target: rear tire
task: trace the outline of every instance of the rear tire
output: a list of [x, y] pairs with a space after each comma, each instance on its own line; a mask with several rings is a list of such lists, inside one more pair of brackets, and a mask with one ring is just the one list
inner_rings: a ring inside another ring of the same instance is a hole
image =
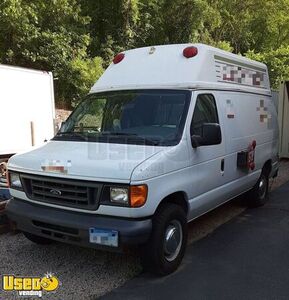
[[178, 205], [169, 203], [164, 205], [159, 208], [153, 219], [153, 228], [151, 236], [148, 242], [144, 246], [142, 250], [142, 265], [144, 270], [163, 276], [174, 272], [180, 264], [183, 258], [185, 251], [187, 240], [187, 219], [184, 210]]
[[23, 232], [23, 233], [26, 238], [34, 243], [41, 245], [47, 245], [53, 243], [53, 241], [49, 239], [39, 236], [26, 232]]
[[252, 189], [248, 192], [246, 196], [247, 200], [247, 205], [252, 208], [257, 207], [263, 206], [268, 200], [269, 180], [269, 173], [265, 168], [262, 172], [258, 181]]

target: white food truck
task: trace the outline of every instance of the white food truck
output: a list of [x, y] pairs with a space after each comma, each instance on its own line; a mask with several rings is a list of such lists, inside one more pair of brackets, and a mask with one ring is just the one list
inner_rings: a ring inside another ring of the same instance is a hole
[[31, 150], [33, 146], [38, 146], [43, 144], [45, 140], [51, 139], [54, 135], [54, 117], [55, 113], [54, 102], [53, 77], [51, 73], [16, 67], [9, 66], [0, 64], [0, 109], [1, 113], [0, 136], [0, 196], [7, 195], [6, 168], [6, 164], [9, 158], [16, 153]]
[[202, 44], [181, 44], [149, 47], [131, 50], [118, 54], [103, 75], [92, 88], [90, 92], [70, 116], [53, 139], [41, 147], [29, 152], [13, 156], [8, 163], [10, 190], [13, 197], [7, 207], [8, 215], [18, 229], [22, 230], [26, 237], [36, 243], [45, 244], [54, 240], [74, 244], [108, 250], [121, 250], [124, 246], [139, 245], [142, 253], [142, 261], [145, 268], [162, 275], [174, 272], [181, 262], [185, 251], [187, 238], [187, 223], [243, 193], [248, 193], [248, 206], [263, 206], [268, 198], [268, 179], [278, 173], [278, 127], [276, 110], [272, 102], [268, 73], [266, 65]]

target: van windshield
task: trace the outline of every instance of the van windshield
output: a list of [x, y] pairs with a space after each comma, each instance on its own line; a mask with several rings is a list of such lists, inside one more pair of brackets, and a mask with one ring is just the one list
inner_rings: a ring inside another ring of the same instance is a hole
[[63, 125], [60, 130], [54, 138], [54, 140], [66, 140], [111, 143], [140, 144], [149, 145], [164, 145], [162, 146], [176, 145], [180, 140], [184, 126], [189, 104], [191, 92], [180, 90], [132, 90], [128, 91], [120, 91], [90, 94], [78, 106]]

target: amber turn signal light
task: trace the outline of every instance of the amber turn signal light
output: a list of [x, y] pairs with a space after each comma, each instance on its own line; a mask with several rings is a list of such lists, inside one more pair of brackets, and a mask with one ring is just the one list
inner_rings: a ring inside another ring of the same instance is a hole
[[130, 203], [131, 207], [140, 207], [144, 205], [147, 199], [148, 188], [147, 185], [136, 185], [130, 187]]

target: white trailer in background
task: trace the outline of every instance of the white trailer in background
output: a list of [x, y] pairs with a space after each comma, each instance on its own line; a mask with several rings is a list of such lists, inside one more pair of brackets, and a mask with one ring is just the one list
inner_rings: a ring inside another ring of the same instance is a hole
[[0, 65], [0, 110], [1, 114], [0, 133], [0, 188], [6, 187], [5, 171], [6, 167], [6, 163], [9, 157], [16, 153], [28, 151], [34, 146], [38, 146], [44, 143], [44, 141], [53, 137], [54, 133], [54, 128], [55, 108], [54, 99], [53, 78], [52, 73], [4, 65]]

